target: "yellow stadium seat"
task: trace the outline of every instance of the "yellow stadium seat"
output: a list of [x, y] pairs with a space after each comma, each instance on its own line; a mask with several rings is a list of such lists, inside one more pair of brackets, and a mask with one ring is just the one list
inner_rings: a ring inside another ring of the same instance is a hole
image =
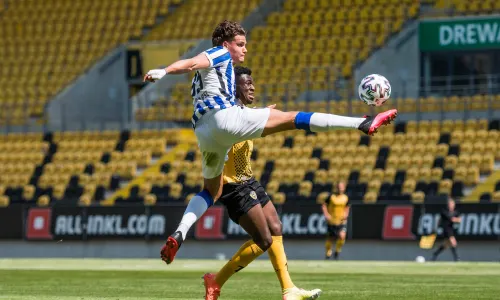
[[411, 198], [413, 203], [424, 203], [425, 193], [421, 191], [415, 191], [417, 192], [413, 192]]
[[332, 193], [328, 192], [322, 192], [320, 193], [319, 193], [316, 199], [316, 203], [318, 204], [322, 204], [326, 202], [326, 200], [330, 195]]
[[152, 194], [146, 194], [144, 198], [144, 205], [148, 206], [152, 206], [156, 204], [157, 200], [157, 199], [156, 195]]
[[9, 206], [10, 202], [10, 200], [8, 196], [4, 195], [0, 195], [0, 207], [5, 207]]
[[92, 196], [91, 196], [88, 194], [84, 194], [79, 197], [78, 205], [81, 206], [90, 206], [92, 202]]
[[272, 200], [273, 203], [278, 205], [283, 204], [286, 202], [286, 197], [284, 193], [278, 192], [277, 193], [271, 194]]
[[457, 156], [453, 155], [450, 155], [445, 157], [445, 168], [452, 169], [456, 168], [458, 164], [458, 160]]
[[312, 189], [313, 185], [312, 182], [308, 181], [301, 181], [299, 185], [299, 194], [300, 196], [309, 197], [311, 194]]
[[495, 202], [500, 202], [500, 191], [497, 191], [493, 193], [492, 197], [492, 201]]
[[411, 179], [407, 180], [405, 180], [404, 184], [403, 182], [402, 193], [405, 194], [411, 194], [414, 192], [416, 185], [416, 181]]
[[440, 168], [435, 168], [431, 169], [431, 181], [440, 181], [442, 178], [443, 174], [443, 170]]
[[438, 193], [440, 194], [444, 194], [449, 195], [451, 192], [452, 184], [453, 184], [452, 180], [448, 179], [443, 179], [439, 184]]
[[45, 195], [40, 196], [37, 200], [37, 204], [38, 206], [43, 207], [48, 206], [50, 204], [50, 200], [49, 196]]
[[431, 178], [432, 172], [430, 168], [421, 168], [419, 171], [419, 180], [425, 181], [428, 182], [432, 179]]
[[381, 184], [381, 180], [373, 179], [368, 183], [368, 192], [374, 192], [378, 194], [379, 191], [382, 183]]
[[470, 185], [469, 186], [478, 184], [480, 179], [480, 175], [479, 168], [473, 167], [471, 169], [470, 167], [467, 171], [466, 185]]
[[365, 194], [363, 198], [363, 202], [366, 203], [375, 203], [377, 200], [377, 192], [371, 191], [370, 191], [366, 193]]
[[[458, 165], [460, 165], [469, 166], [471, 162], [471, 157], [467, 154], [463, 153], [465, 154], [461, 154], [458, 158]], [[448, 161], [446, 167], [449, 168], [457, 167], [455, 166], [457, 165], [453, 162], [451, 162], [452, 160], [454, 161], [451, 157], [449, 160], [449, 164], [451, 165], [448, 165]]]
[[182, 189], [182, 185], [180, 183], [174, 182], [175, 183], [170, 183], [170, 196], [171, 196], [175, 198], [179, 198], [181, 195]]
[[36, 187], [32, 185], [26, 185], [23, 187], [23, 191], [22, 195], [23, 199], [28, 200], [28, 201], [33, 199], [34, 195], [35, 195]]
[[481, 163], [479, 166], [481, 174], [482, 173], [489, 173], [493, 172], [495, 163], [495, 159], [493, 154], [489, 154], [484, 156], [483, 157]]

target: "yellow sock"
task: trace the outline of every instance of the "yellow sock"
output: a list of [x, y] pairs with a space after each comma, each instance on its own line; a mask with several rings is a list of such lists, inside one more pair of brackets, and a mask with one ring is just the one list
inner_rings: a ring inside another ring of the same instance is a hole
[[283, 236], [272, 236], [273, 242], [271, 246], [268, 250], [268, 254], [281, 286], [282, 290], [294, 287], [295, 286], [292, 281], [288, 272], [288, 268], [286, 255], [284, 250], [283, 241]]
[[338, 240], [337, 238], [336, 245], [336, 250], [334, 250], [338, 253], [340, 253], [344, 244], [345, 244], [345, 240], [339, 238]]
[[231, 276], [245, 267], [264, 252], [262, 249], [251, 240], [249, 240], [241, 246], [239, 250], [235, 253], [231, 260], [226, 263], [217, 274], [215, 280], [219, 284], [220, 288]]
[[329, 257], [332, 255], [332, 242], [330, 238], [327, 238], [326, 241], [325, 246], [326, 252], [326, 256]]

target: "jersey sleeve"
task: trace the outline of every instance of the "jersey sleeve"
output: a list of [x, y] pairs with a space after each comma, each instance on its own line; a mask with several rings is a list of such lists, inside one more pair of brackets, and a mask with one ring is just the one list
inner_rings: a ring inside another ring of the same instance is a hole
[[203, 52], [206, 56], [208, 59], [210, 63], [210, 67], [217, 67], [222, 65], [226, 62], [231, 59], [230, 54], [227, 49], [226, 49], [222, 47], [214, 47]]

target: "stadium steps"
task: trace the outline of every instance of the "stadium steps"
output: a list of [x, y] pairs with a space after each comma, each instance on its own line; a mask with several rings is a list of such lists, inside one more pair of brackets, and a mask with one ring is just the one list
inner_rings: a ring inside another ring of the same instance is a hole
[[174, 161], [176, 152], [181, 151], [186, 152], [192, 145], [191, 141], [195, 141], [194, 132], [192, 129], [181, 129], [179, 133], [181, 137], [181, 142], [164, 155], [148, 168], [144, 170], [141, 174], [133, 179], [127, 183], [125, 187], [121, 188], [103, 201], [101, 203], [102, 206], [110, 206], [114, 205], [115, 201], [118, 197], [122, 197], [125, 199], [129, 197], [131, 188], [135, 185], [139, 185], [145, 182], [147, 174], [156, 173], [160, 172], [161, 165], [165, 163]]
[[495, 185], [498, 180], [500, 180], [500, 168], [498, 168], [498, 164], [495, 164], [495, 171], [483, 182], [477, 185], [473, 191], [462, 201], [465, 202], [477, 202], [480, 198], [483, 193], [492, 192], [494, 189]]
[[172, 15], [175, 11], [177, 9], [184, 4], [185, 0], [175, 0], [177, 1], [173, 1], [169, 7], [168, 11], [169, 12], [165, 13], [160, 12], [157, 16], [156, 14], [155, 24], [150, 27], [143, 27], [142, 30], [142, 34], [140, 38], [137, 40], [142, 40], [150, 33], [152, 29], [164, 23], [164, 22], [168, 21], [168, 17]]

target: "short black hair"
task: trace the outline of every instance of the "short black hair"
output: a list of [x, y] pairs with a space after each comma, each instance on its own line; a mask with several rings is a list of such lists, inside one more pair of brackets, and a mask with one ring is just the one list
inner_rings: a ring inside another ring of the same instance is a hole
[[246, 33], [242, 26], [238, 23], [233, 21], [224, 20], [224, 21], [217, 25], [212, 35], [212, 43], [213, 47], [218, 46], [222, 46], [224, 41], [231, 41], [238, 35], [246, 35]]
[[252, 70], [249, 68], [241, 66], [236, 66], [234, 67], [235, 77], [243, 76], [241, 75], [247, 75], [251, 76], [252, 74]]

